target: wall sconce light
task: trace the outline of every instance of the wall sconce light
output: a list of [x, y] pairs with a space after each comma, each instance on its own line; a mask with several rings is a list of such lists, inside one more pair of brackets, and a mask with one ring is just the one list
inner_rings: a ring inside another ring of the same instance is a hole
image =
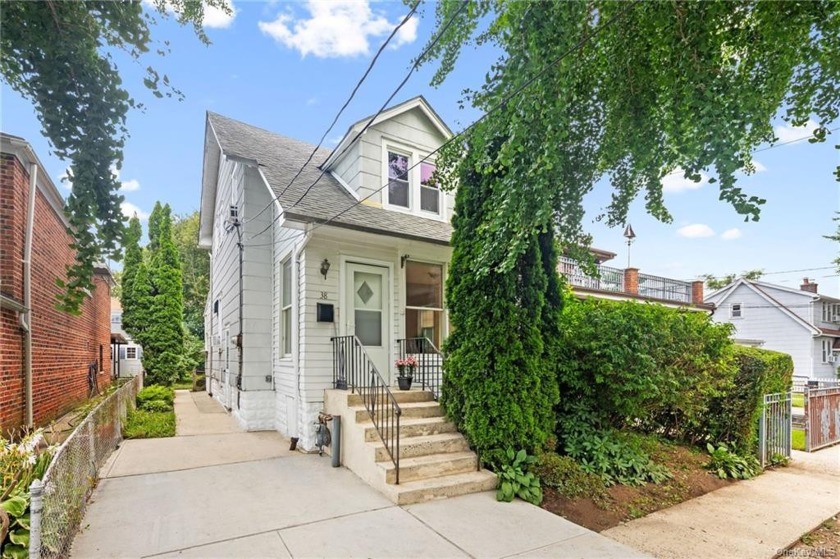
[[400, 257], [401, 268], [404, 268], [405, 266], [406, 261], [410, 258], [410, 255], [406, 254], [405, 254]]
[[331, 265], [328, 259], [325, 258], [322, 262], [320, 268], [320, 272], [324, 277], [325, 281], [327, 279], [327, 275]]

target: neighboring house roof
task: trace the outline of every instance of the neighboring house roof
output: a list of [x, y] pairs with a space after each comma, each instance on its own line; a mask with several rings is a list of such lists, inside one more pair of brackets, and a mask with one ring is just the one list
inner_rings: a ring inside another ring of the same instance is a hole
[[[308, 158], [314, 146], [208, 111], [205, 141], [205, 161], [202, 187], [201, 226], [200, 238], [205, 247], [211, 235], [219, 157], [224, 156], [257, 165], [288, 220], [309, 223], [322, 223], [329, 221], [330, 225], [392, 236], [448, 245], [452, 231], [450, 223], [415, 216], [358, 203], [328, 171], [318, 180], [321, 172], [317, 165], [329, 155], [328, 149], [320, 149], [290, 188], [286, 187]], [[298, 205], [294, 205], [316, 180], [315, 184]], [[209, 142], [215, 142], [218, 146], [215, 150], [209, 149]]]
[[[728, 286], [709, 295], [708, 299], [714, 299], [714, 303], [719, 306], [732, 295], [739, 286], [744, 286], [757, 294], [771, 305], [778, 308], [781, 312], [809, 331], [814, 335], [821, 335], [821, 330], [808, 322], [790, 310], [783, 304], [766, 292], [766, 288], [777, 288], [780, 286], [747, 280], [743, 278], [739, 278]], [[793, 293], [814, 296], [814, 293], [794, 290], [782, 287], [781, 289]]]

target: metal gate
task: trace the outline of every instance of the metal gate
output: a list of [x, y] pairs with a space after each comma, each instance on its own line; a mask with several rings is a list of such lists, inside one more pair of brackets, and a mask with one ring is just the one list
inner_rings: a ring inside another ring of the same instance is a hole
[[819, 388], [804, 387], [804, 396], [805, 442], [807, 451], [813, 451], [840, 442], [840, 385], [835, 387]]
[[759, 427], [759, 458], [762, 468], [772, 464], [782, 458], [791, 458], [792, 430], [792, 403], [791, 392], [785, 393], [768, 394], [764, 396], [764, 404]]

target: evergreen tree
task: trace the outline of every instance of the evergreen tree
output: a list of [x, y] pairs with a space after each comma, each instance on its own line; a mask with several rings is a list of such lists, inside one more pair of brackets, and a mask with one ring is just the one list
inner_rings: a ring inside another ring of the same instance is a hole
[[554, 432], [554, 409], [559, 399], [555, 356], [559, 313], [563, 303], [556, 271], [556, 255], [552, 224], [548, 222], [528, 237], [525, 248], [510, 269], [501, 266], [503, 257], [486, 265], [486, 236], [496, 234], [485, 227], [494, 209], [487, 203], [505, 172], [500, 166], [491, 174], [476, 172], [481, 160], [498, 147], [499, 142], [486, 145], [479, 141], [470, 144], [467, 152], [456, 158], [454, 175], [458, 182], [452, 242], [453, 254], [446, 286], [453, 331], [447, 342], [442, 402], [448, 416], [456, 423], [485, 462], [496, 463], [505, 448], [536, 450]]
[[147, 248], [152, 253], [158, 250], [162, 224], [164, 220], [171, 219], [171, 210], [168, 204], [163, 205], [157, 200], [148, 219], [148, 232], [149, 242]]
[[142, 230], [139, 218], [135, 215], [130, 220], [124, 236], [124, 244], [125, 256], [120, 285], [120, 298], [123, 311], [122, 318], [122, 329], [137, 341], [139, 332], [136, 309], [136, 297], [134, 291], [135, 279], [139, 269], [143, 262], [143, 253], [139, 244], [142, 234]]
[[145, 347], [148, 342], [147, 335], [150, 325], [151, 312], [153, 305], [153, 290], [150, 277], [149, 267], [142, 258], [137, 266], [132, 286], [132, 306], [131, 331], [126, 330], [135, 342], [144, 347], [143, 363], [146, 364]]
[[204, 311], [209, 285], [209, 252], [198, 247], [199, 217], [199, 212], [195, 211], [191, 214], [184, 216], [177, 216], [173, 221], [173, 239], [178, 249], [180, 255], [183, 285], [184, 321], [186, 328], [203, 343], [204, 335]]
[[148, 325], [143, 334], [144, 366], [152, 383], [163, 384], [170, 384], [179, 378], [183, 368], [184, 334], [182, 323], [183, 317], [183, 292], [181, 270], [178, 252], [172, 238], [171, 209], [166, 204], [159, 213], [160, 217], [155, 224], [157, 229], [155, 235], [156, 247], [151, 253], [149, 268], [149, 275], [151, 287], [151, 306], [148, 317]]

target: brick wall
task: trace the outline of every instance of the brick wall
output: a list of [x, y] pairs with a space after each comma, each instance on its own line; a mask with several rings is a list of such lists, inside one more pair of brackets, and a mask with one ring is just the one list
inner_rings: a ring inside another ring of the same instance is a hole
[[[65, 266], [74, 261], [74, 253], [69, 247], [70, 238], [61, 217], [39, 188], [36, 199], [32, 259], [32, 293], [33, 397], [35, 425], [43, 425], [65, 413], [88, 397], [88, 366], [102, 357], [97, 380], [101, 389], [110, 384], [110, 288], [104, 277], [94, 277], [95, 289], [90, 297], [85, 299], [80, 317], [55, 310], [56, 296], [59, 290], [54, 281], [65, 274]], [[23, 298], [23, 241], [29, 190], [29, 176], [27, 170], [15, 156], [3, 153], [0, 170], [0, 291], [22, 302]], [[18, 324], [17, 313], [4, 309], [0, 315], [0, 432], [20, 427], [25, 421], [25, 409], [23, 379], [23, 334]]]

